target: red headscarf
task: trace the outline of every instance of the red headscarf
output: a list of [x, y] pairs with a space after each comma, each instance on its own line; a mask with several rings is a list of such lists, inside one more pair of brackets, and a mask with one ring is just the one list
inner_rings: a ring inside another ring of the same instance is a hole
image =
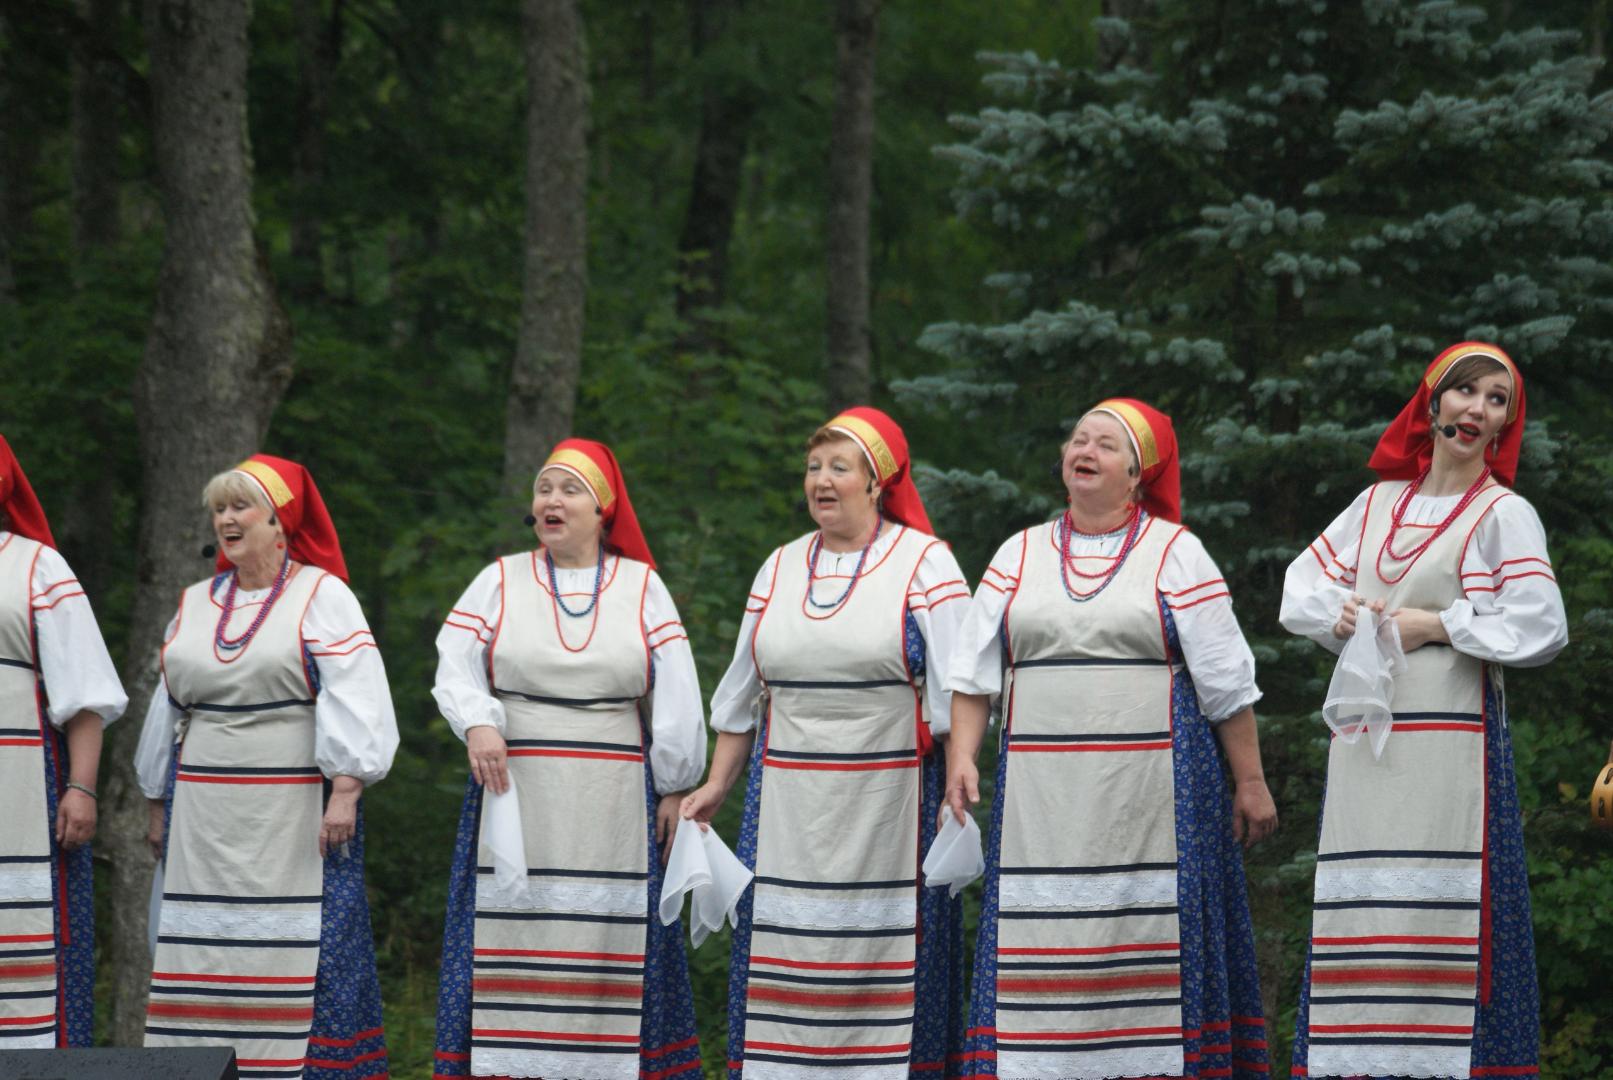
[[4, 437], [0, 434], [0, 504], [10, 520], [10, 531], [53, 548], [55, 545], [46, 516], [21, 466]]
[[824, 425], [845, 435], [858, 445], [872, 466], [882, 490], [881, 507], [885, 517], [925, 533], [933, 534], [933, 529], [911, 476], [908, 445], [901, 427], [887, 414], [873, 407], [861, 406], [847, 409]]
[[1180, 523], [1180, 471], [1177, 442], [1172, 422], [1168, 416], [1139, 400], [1127, 398], [1110, 398], [1092, 407], [1083, 417], [1094, 412], [1103, 412], [1119, 420], [1128, 433], [1140, 467], [1139, 486], [1142, 506], [1149, 514], [1173, 523]]
[[1511, 376], [1513, 388], [1508, 405], [1508, 414], [1497, 443], [1485, 448], [1485, 460], [1499, 480], [1509, 486], [1514, 482], [1521, 448], [1525, 414], [1525, 391], [1521, 373], [1508, 355], [1496, 345], [1482, 342], [1462, 342], [1441, 352], [1429, 366], [1414, 395], [1381, 437], [1367, 464], [1383, 480], [1414, 479], [1429, 467], [1433, 452], [1431, 416], [1434, 388], [1455, 362], [1473, 355], [1484, 355], [1499, 361]]
[[[234, 468], [259, 487], [282, 526], [287, 540], [289, 557], [301, 563], [322, 569], [347, 582], [348, 573], [340, 546], [339, 538], [311, 474], [301, 465], [283, 458], [262, 454], [255, 454]], [[221, 551], [215, 563], [221, 573], [233, 565]]]
[[558, 443], [540, 470], [557, 467], [576, 475], [587, 486], [600, 510], [605, 533], [606, 546], [624, 556], [647, 564], [653, 569], [656, 565], [633, 508], [619, 463], [608, 446], [600, 442], [577, 438], [568, 438]]

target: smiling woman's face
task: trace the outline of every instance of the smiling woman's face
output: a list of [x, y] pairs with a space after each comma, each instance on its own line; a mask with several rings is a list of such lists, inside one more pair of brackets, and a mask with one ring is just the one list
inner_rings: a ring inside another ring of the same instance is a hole
[[1092, 412], [1081, 419], [1065, 446], [1061, 466], [1061, 475], [1071, 499], [1100, 512], [1118, 509], [1130, 501], [1138, 482], [1136, 456], [1124, 425], [1116, 417], [1104, 412]]
[[534, 530], [544, 545], [553, 550], [566, 552], [592, 550], [597, 544], [601, 529], [601, 520], [594, 497], [586, 485], [576, 474], [565, 468], [550, 467], [540, 473], [535, 484], [532, 513], [536, 521]]
[[211, 509], [211, 520], [220, 551], [234, 566], [249, 565], [265, 557], [280, 539], [281, 531], [278, 525], [269, 523], [273, 515], [268, 506], [258, 501], [236, 495], [214, 502]]

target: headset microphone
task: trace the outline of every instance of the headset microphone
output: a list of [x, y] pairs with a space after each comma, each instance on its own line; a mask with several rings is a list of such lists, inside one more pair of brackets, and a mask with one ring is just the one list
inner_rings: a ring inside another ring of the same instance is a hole
[[531, 514], [526, 514], [523, 519], [524, 524], [529, 527], [535, 526], [537, 522], [537, 518]]
[[1447, 438], [1455, 438], [1458, 432], [1457, 426], [1452, 424], [1447, 424], [1437, 429]]
[[201, 556], [205, 559], [211, 559], [215, 557], [216, 553], [216, 547], [212, 544], [207, 544], [201, 548]]

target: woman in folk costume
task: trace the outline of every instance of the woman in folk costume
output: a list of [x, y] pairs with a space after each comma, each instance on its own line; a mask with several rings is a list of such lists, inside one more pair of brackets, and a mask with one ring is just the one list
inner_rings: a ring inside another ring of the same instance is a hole
[[950, 706], [945, 685], [968, 590], [951, 550], [934, 536], [910, 473], [906, 439], [896, 422], [876, 409], [859, 406], [832, 419], [809, 440], [804, 481], [806, 501], [818, 529], [775, 550], [756, 575], [733, 660], [712, 701], [712, 725], [720, 733], [708, 782], [684, 802], [683, 816], [709, 821], [750, 760], [738, 856], [756, 873], [753, 891], [741, 902], [731, 961], [728, 1066], [731, 1078], [894, 1078], [938, 1076], [960, 1046], [962, 1014], [961, 907], [944, 889], [921, 888], [918, 865], [936, 832], [942, 777], [931, 736], [946, 734]]
[[698, 782], [706, 756], [703, 710], [693, 657], [674, 602], [657, 573], [617, 462], [607, 445], [567, 438], [554, 449], [535, 479], [531, 521], [541, 546], [486, 566], [456, 603], [437, 639], [439, 665], [433, 693], [446, 720], [467, 745], [470, 771], [452, 867], [438, 1010], [435, 1076], [489, 1075], [607, 1080], [696, 1075], [700, 1064], [690, 984], [679, 928], [651, 918], [661, 890], [661, 869], [683, 795]]
[[1526, 500], [1511, 491], [1525, 422], [1524, 382], [1513, 361], [1495, 345], [1469, 342], [1445, 350], [1432, 362], [1412, 399], [1381, 439], [1368, 464], [1382, 481], [1365, 490], [1287, 570], [1280, 619], [1286, 628], [1339, 652], [1363, 607], [1394, 621], [1407, 663], [1392, 689], [1393, 723], [1379, 758], [1366, 739], [1331, 743], [1316, 878], [1311, 945], [1294, 1049], [1295, 1075], [1530, 1076], [1538, 1074], [1539, 1008], [1526, 870], [1501, 667], [1544, 665], [1567, 644], [1566, 619], [1539, 518]]
[[[1264, 780], [1252, 705], [1258, 698], [1253, 657], [1241, 633], [1223, 577], [1197, 537], [1181, 525], [1176, 437], [1168, 417], [1138, 400], [1110, 398], [1085, 413], [1062, 449], [1060, 471], [1070, 499], [1067, 513], [1011, 537], [993, 557], [969, 611], [953, 677], [953, 733], [948, 752], [947, 800], [959, 820], [979, 797], [975, 758], [986, 729], [989, 697], [1001, 695], [1003, 719], [967, 1043], [971, 1075], [1020, 1078], [1263, 1077], [1269, 1067], [1240, 849], [1275, 829], [1276, 810]], [[1228, 799], [1217, 741], [1236, 784]]]
[[232, 1044], [243, 1080], [360, 1078], [386, 1075], [388, 1064], [363, 869], [362, 790], [387, 775], [399, 741], [383, 661], [351, 589], [337, 534], [310, 473], [294, 462], [260, 453], [210, 480], [203, 494], [218, 544], [217, 574], [185, 589], [161, 654], [161, 681], [152, 699], [135, 759], [139, 782], [151, 805], [149, 840], [162, 863], [163, 883], [145, 1040], [147, 1046]]
[[92, 1038], [93, 936], [90, 842], [97, 823], [96, 785], [103, 726], [121, 716], [127, 701], [85, 594], [55, 546], [46, 517], [8, 443], [0, 435], [0, 821], [0, 935], [0, 1051], [89, 1046]]

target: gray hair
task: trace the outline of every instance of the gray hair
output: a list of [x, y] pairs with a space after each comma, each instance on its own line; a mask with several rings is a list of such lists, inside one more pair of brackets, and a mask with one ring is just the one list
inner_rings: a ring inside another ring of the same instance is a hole
[[202, 494], [202, 504], [204, 509], [211, 511], [215, 506], [224, 505], [237, 501], [242, 501], [273, 511], [261, 486], [247, 474], [235, 469], [229, 469], [217, 474], [208, 481]]

